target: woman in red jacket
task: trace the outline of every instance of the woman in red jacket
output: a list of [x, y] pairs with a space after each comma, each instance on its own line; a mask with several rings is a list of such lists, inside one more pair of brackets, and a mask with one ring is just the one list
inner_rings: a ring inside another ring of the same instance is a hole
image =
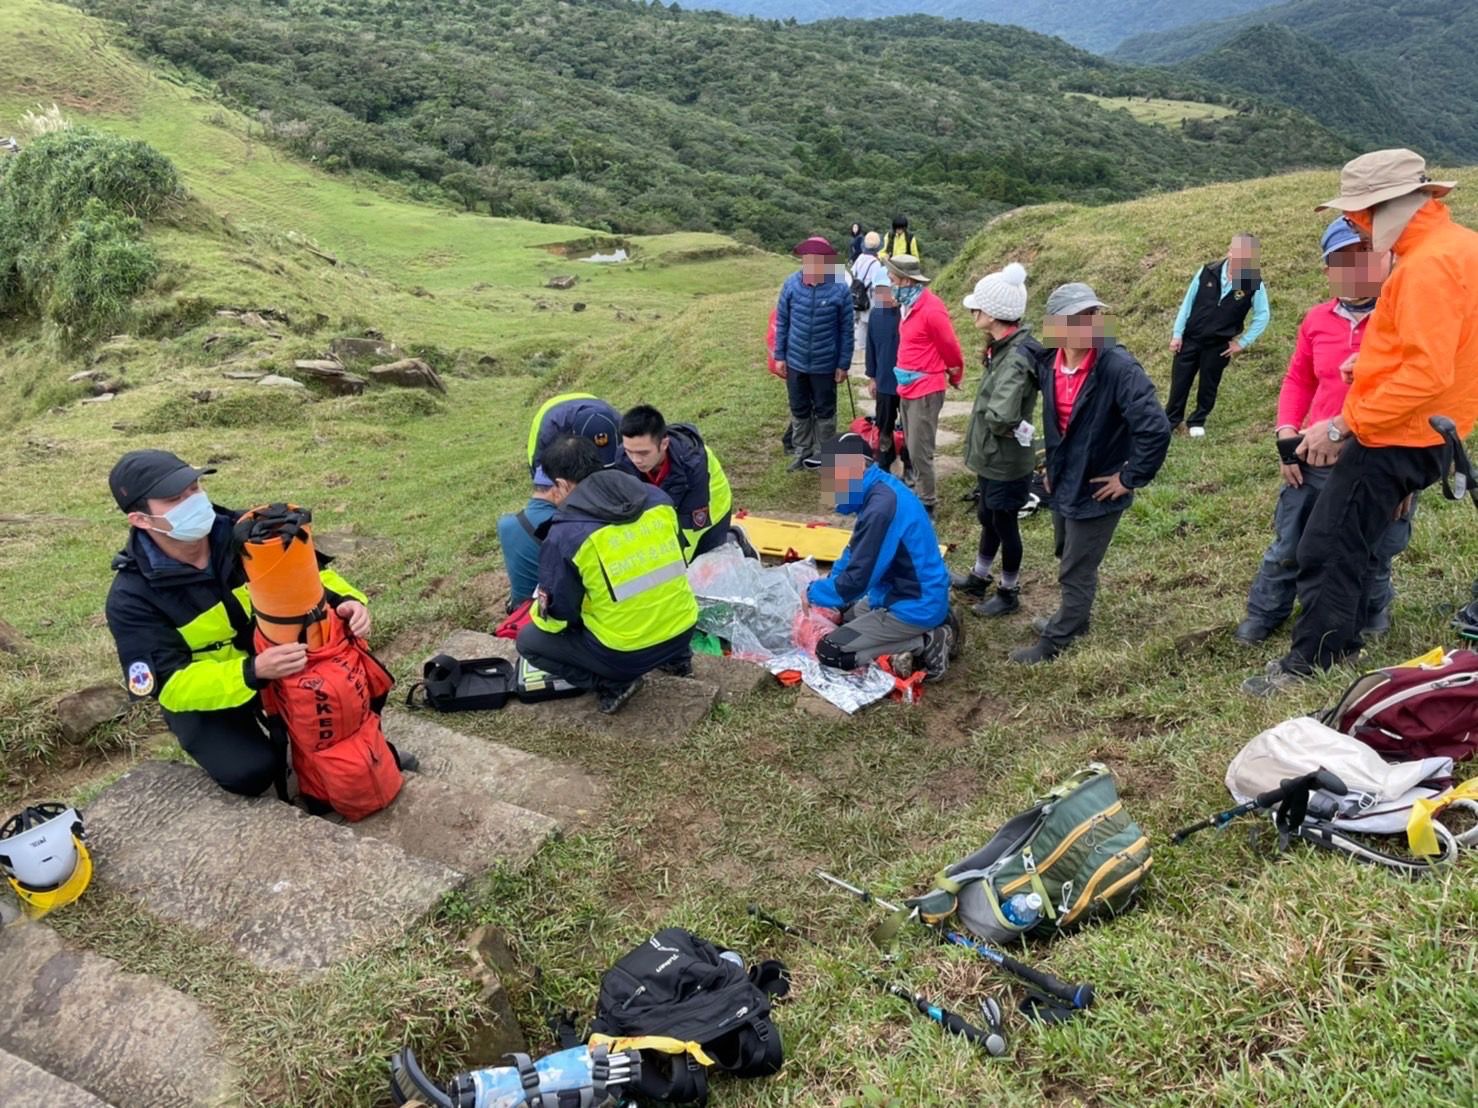
[[937, 499], [934, 463], [935, 442], [946, 385], [959, 388], [964, 374], [964, 355], [943, 301], [926, 287], [931, 279], [923, 274], [919, 260], [911, 255], [899, 254], [885, 260], [902, 312], [896, 374], [907, 447], [914, 466], [917, 494], [932, 517]]

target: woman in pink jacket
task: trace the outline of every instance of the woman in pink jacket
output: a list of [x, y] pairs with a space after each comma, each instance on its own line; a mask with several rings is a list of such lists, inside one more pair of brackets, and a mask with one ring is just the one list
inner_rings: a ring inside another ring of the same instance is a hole
[[964, 357], [944, 302], [927, 287], [931, 279], [923, 274], [918, 258], [901, 253], [885, 259], [895, 296], [902, 310], [896, 374], [907, 447], [916, 473], [916, 490], [928, 514], [933, 515], [937, 499], [934, 463], [935, 442], [946, 386], [959, 388], [964, 374]]
[[[1246, 617], [1235, 631], [1236, 639], [1249, 644], [1262, 643], [1292, 613], [1297, 589], [1297, 549], [1307, 521], [1333, 467], [1310, 467], [1293, 453], [1304, 429], [1341, 413], [1350, 385], [1350, 373], [1389, 262], [1387, 256], [1373, 254], [1350, 223], [1341, 216], [1328, 226], [1321, 241], [1325, 273], [1335, 297], [1310, 309], [1301, 322], [1295, 347], [1279, 395], [1277, 430], [1283, 484], [1274, 515], [1275, 539], [1266, 552], [1249, 594]], [[1391, 562], [1410, 542], [1414, 501], [1389, 525], [1373, 552], [1371, 585], [1364, 599], [1364, 638], [1388, 631], [1392, 598]]]

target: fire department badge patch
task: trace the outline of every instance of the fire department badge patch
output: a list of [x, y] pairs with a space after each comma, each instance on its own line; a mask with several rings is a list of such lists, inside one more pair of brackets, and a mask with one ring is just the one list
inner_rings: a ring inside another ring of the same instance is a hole
[[703, 529], [710, 526], [710, 514], [708, 506], [693, 510], [692, 516], [695, 529]]
[[143, 661], [135, 661], [128, 666], [127, 677], [127, 682], [130, 693], [138, 697], [145, 697], [153, 691], [155, 686], [155, 678], [148, 664]]

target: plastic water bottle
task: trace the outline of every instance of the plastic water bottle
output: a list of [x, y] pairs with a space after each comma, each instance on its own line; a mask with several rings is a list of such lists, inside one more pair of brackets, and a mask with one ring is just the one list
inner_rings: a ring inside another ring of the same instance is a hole
[[742, 969], [744, 965], [742, 957], [737, 952], [730, 950], [725, 950], [720, 953], [720, 958], [731, 962]]
[[1001, 911], [1006, 920], [1016, 927], [1024, 929], [1029, 928], [1039, 921], [1042, 915], [1043, 900], [1039, 894], [1033, 893], [1016, 893], [1001, 905]]

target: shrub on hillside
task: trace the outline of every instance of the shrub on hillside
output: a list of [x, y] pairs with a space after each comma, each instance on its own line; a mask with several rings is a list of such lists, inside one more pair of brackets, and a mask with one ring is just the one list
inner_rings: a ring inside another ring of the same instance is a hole
[[154, 216], [179, 189], [178, 176], [169, 160], [144, 143], [77, 127], [45, 135], [8, 160], [0, 174], [0, 307], [19, 314], [34, 314], [58, 326], [68, 342], [78, 342], [104, 332], [120, 318], [132, 297], [148, 285], [158, 271], [158, 258], [142, 237], [142, 221]]

